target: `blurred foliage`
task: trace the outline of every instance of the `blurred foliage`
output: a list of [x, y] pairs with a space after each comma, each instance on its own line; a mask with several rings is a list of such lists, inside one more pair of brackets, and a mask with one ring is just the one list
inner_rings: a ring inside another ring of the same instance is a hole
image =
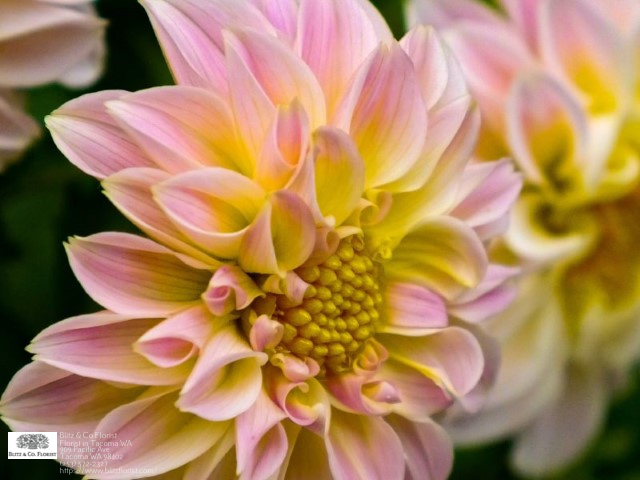
[[[0, 387], [4, 388], [13, 374], [31, 360], [24, 348], [40, 330], [63, 318], [97, 310], [98, 306], [89, 299], [71, 273], [62, 244], [70, 235], [87, 235], [105, 230], [136, 231], [102, 195], [98, 182], [77, 170], [58, 151], [44, 129], [42, 137], [24, 157], [0, 176], [0, 316], [6, 332], [0, 336], [0, 348], [3, 353]], [[134, 90], [173, 83], [142, 7], [133, 0], [103, 0], [98, 3], [100, 13], [111, 22], [108, 34], [109, 53], [104, 77], [91, 90], [117, 89]], [[610, 411], [604, 432], [576, 465], [551, 480], [640, 480], [640, 372], [636, 372], [634, 379]], [[508, 442], [458, 452], [452, 479], [515, 480], [508, 467]], [[49, 86], [30, 92], [28, 96], [30, 112], [42, 123], [43, 117], [65, 102], [83, 93], [70, 91], [58, 86]], [[56, 463], [45, 460], [36, 462], [8, 462], [4, 479], [50, 479], [62, 476]], [[374, 0], [398, 37], [404, 29], [401, 4], [398, 0]]]

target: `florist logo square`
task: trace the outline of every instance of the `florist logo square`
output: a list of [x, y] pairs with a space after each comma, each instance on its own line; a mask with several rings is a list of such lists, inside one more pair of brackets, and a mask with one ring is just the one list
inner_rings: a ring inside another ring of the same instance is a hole
[[58, 436], [57, 432], [8, 432], [8, 459], [57, 459], [58, 440]]

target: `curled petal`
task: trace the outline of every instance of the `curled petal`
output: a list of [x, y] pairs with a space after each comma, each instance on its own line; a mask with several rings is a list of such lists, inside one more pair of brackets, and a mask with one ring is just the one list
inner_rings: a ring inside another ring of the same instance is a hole
[[327, 381], [327, 386], [333, 397], [334, 401], [338, 401], [342, 409], [365, 415], [385, 415], [392, 411], [393, 405], [401, 401], [398, 391], [392, 383], [384, 381], [376, 380], [372, 381], [363, 376], [349, 372], [332, 378]]
[[241, 242], [247, 227], [253, 220], [261, 207], [264, 197], [264, 192], [259, 186], [243, 175], [223, 168], [207, 168], [184, 173], [156, 186], [154, 190], [154, 197], [175, 225], [187, 236], [203, 248], [215, 255], [224, 258], [233, 258], [238, 255]]
[[224, 265], [218, 269], [210, 280], [208, 288], [202, 295], [203, 300], [211, 312], [216, 315], [221, 316], [229, 313], [235, 310], [239, 311], [250, 305], [253, 300], [259, 296], [264, 296], [264, 294], [251, 278], [239, 268], [231, 265]]
[[262, 391], [253, 405], [236, 419], [236, 439], [237, 471], [240, 475], [240, 479], [245, 480], [251, 479], [262, 480], [267, 479], [277, 471], [285, 459], [288, 449], [287, 436], [281, 422], [287, 415]]
[[123, 96], [129, 92], [119, 91], [105, 91], [84, 95], [67, 103], [46, 117], [45, 121], [57, 146], [74, 165], [86, 173], [101, 179], [119, 171], [131, 167], [151, 167], [155, 165], [139, 147], [118, 125], [106, 110], [105, 103]]
[[477, 340], [469, 331], [456, 327], [449, 327], [436, 333], [421, 337], [404, 337], [393, 335], [384, 335], [380, 340], [389, 351], [392, 358], [425, 374], [457, 397], [463, 396], [472, 390], [477, 384], [483, 372], [484, 364], [483, 352]]
[[265, 354], [253, 351], [232, 325], [223, 327], [216, 332], [206, 346], [182, 390], [176, 406], [183, 411], [191, 412], [201, 417], [213, 421], [228, 420], [247, 410], [257, 400], [262, 384], [262, 376], [260, 367], [267, 359]]
[[0, 171], [4, 168], [5, 164], [10, 161], [15, 159], [39, 134], [39, 127], [22, 109], [18, 100], [12, 93], [8, 91], [0, 90]]
[[116, 207], [132, 222], [151, 237], [166, 246], [178, 252], [182, 252], [192, 258], [209, 265], [213, 268], [219, 265], [219, 262], [192, 245], [189, 241], [175, 226], [160, 207], [153, 197], [153, 187], [167, 180], [171, 176], [162, 169], [142, 168], [127, 168], [106, 178], [102, 183], [106, 195]]
[[270, 358], [270, 360], [273, 365], [281, 369], [284, 376], [292, 382], [303, 382], [319, 374], [320, 368], [317, 362], [309, 357], [302, 359], [293, 355], [281, 353], [277, 353]]
[[183, 368], [159, 368], [145, 358], [134, 351], [133, 344], [146, 332], [157, 324], [159, 320], [145, 319], [132, 319], [108, 312], [103, 312], [70, 318], [44, 330], [33, 340], [28, 350], [35, 355], [35, 359], [78, 375], [109, 381], [147, 385], [169, 385], [182, 383], [189, 371]]
[[465, 224], [451, 217], [437, 217], [426, 222], [404, 238], [394, 251], [393, 256], [387, 267], [389, 278], [416, 283], [432, 290], [448, 299], [453, 298], [468, 289], [476, 286], [484, 278], [488, 262], [485, 247], [475, 233]]
[[328, 397], [324, 388], [316, 379], [310, 378], [305, 381], [296, 382], [292, 382], [280, 374], [274, 378], [270, 379], [270, 388], [275, 401], [290, 420], [299, 425], [307, 427], [319, 433], [325, 430], [327, 421], [330, 413], [330, 406]]
[[249, 333], [249, 337], [252, 348], [256, 351], [263, 351], [268, 348], [273, 348], [279, 344], [283, 336], [284, 330], [282, 323], [271, 319], [266, 315], [259, 315], [253, 324]]
[[363, 193], [365, 180], [365, 166], [355, 146], [349, 137], [338, 129], [328, 128], [320, 128], [314, 134], [315, 188], [319, 208], [324, 216], [333, 216], [336, 225], [341, 225], [344, 220], [349, 217], [358, 204]]
[[307, 260], [314, 247], [315, 235], [315, 227], [312, 215], [308, 207], [296, 194], [284, 190], [274, 193], [247, 231], [242, 241], [238, 259], [240, 265], [245, 271], [255, 273], [281, 273], [295, 269]]
[[214, 326], [214, 320], [202, 306], [197, 306], [170, 317], [149, 330], [137, 340], [134, 346], [134, 350], [145, 357], [154, 364], [164, 368], [168, 368], [182, 364], [202, 351], [212, 334]]
[[205, 290], [210, 276], [208, 272], [195, 270], [179, 260], [173, 252], [149, 240], [129, 234], [107, 232], [84, 238], [71, 239], [67, 248], [70, 264], [76, 276], [92, 298], [105, 307], [119, 314], [143, 317], [152, 317], [163, 316], [187, 307], [199, 300], [201, 292]]

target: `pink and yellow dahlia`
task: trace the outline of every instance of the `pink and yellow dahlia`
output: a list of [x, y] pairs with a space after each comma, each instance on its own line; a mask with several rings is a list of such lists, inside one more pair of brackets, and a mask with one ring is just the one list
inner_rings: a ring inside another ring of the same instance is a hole
[[481, 414], [457, 420], [449, 427], [458, 441], [471, 444], [517, 433], [513, 459], [518, 470], [534, 476], [562, 467], [578, 455], [596, 432], [612, 392], [640, 356], [640, 228], [637, 221], [640, 211], [640, 5], [636, 0], [502, 0], [503, 11], [495, 11], [465, 0], [415, 0], [410, 7], [410, 20], [438, 25], [459, 59], [485, 120], [476, 154], [484, 159], [498, 154], [512, 154], [526, 180], [505, 239], [506, 246], [531, 275], [523, 282], [520, 297], [510, 310], [491, 322], [490, 330], [499, 337], [504, 347], [503, 368], [487, 408]]
[[101, 180], [109, 200], [150, 238], [114, 232], [72, 239], [67, 248], [72, 269], [85, 289], [106, 311], [68, 319], [41, 332], [29, 347], [35, 360], [16, 375], [2, 397], [2, 417], [14, 430], [95, 431], [133, 444], [113, 450], [107, 472], [83, 471], [91, 477], [110, 479], [167, 474], [167, 478], [314, 478], [361, 479], [446, 478], [453, 458], [447, 435], [431, 418], [456, 400], [473, 410], [497, 371], [495, 345], [473, 324], [502, 309], [512, 296], [504, 282], [514, 269], [488, 264], [487, 243], [502, 231], [521, 182], [509, 162], [469, 164], [480, 124], [459, 70], [432, 30], [419, 26], [397, 43], [373, 6], [360, 0], [247, 1], [213, 0], [145, 0], [146, 7], [179, 85], [136, 92], [109, 91], [80, 97], [54, 112], [47, 122], [59, 147], [76, 166]]
[[25, 114], [12, 90], [34, 87], [53, 82], [60, 82], [71, 87], [81, 87], [92, 83], [100, 72], [104, 47], [102, 42], [104, 23], [96, 15], [90, 0], [1, 0], [0, 5], [0, 170], [11, 160], [16, 158], [38, 134], [37, 124]]

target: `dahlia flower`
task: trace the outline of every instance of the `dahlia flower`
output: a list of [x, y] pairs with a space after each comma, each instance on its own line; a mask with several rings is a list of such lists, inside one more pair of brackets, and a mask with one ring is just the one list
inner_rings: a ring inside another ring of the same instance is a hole
[[16, 158], [20, 153], [38, 134], [38, 128], [35, 122], [26, 115], [11, 90], [34, 87], [57, 81], [71, 87], [81, 87], [92, 83], [100, 72], [104, 47], [102, 41], [104, 22], [96, 16], [90, 0], [1, 0], [0, 5], [0, 170], [11, 160]]
[[535, 476], [564, 466], [582, 452], [596, 432], [611, 394], [640, 356], [640, 258], [637, 247], [640, 235], [637, 219], [640, 212], [640, 140], [640, 3], [632, 0], [503, 0], [501, 12], [464, 0], [414, 0], [410, 8], [410, 22], [437, 24], [456, 54], [485, 120], [476, 154], [483, 159], [498, 154], [512, 154], [526, 182], [515, 208], [511, 224], [504, 238], [507, 251], [530, 273], [513, 308], [490, 323], [490, 330], [499, 337], [504, 348], [503, 367], [487, 407], [481, 414], [454, 420], [449, 429], [460, 443], [475, 443], [506, 436], [517, 435], [512, 461], [521, 472]]
[[109, 91], [86, 95], [63, 106], [46, 120], [58, 146], [75, 165], [99, 179], [113, 204], [151, 238], [112, 232], [71, 239], [67, 247], [71, 268], [89, 295], [107, 310], [65, 320], [42, 331], [28, 348], [35, 360], [16, 375], [2, 397], [1, 413], [12, 429], [99, 433], [133, 443], [113, 450], [107, 471], [82, 473], [106, 479], [167, 474], [171, 478], [230, 478], [445, 479], [453, 457], [448, 437], [432, 417], [456, 401], [474, 410], [496, 372], [496, 346], [474, 324], [503, 308], [513, 295], [504, 283], [514, 269], [488, 263], [487, 243], [504, 229], [509, 209], [520, 189], [520, 178], [508, 161], [470, 165], [479, 121], [457, 66], [431, 29], [418, 26], [397, 43], [373, 6], [358, 0], [251, 1], [211, 0], [144, 0], [178, 85], [136, 92]]

